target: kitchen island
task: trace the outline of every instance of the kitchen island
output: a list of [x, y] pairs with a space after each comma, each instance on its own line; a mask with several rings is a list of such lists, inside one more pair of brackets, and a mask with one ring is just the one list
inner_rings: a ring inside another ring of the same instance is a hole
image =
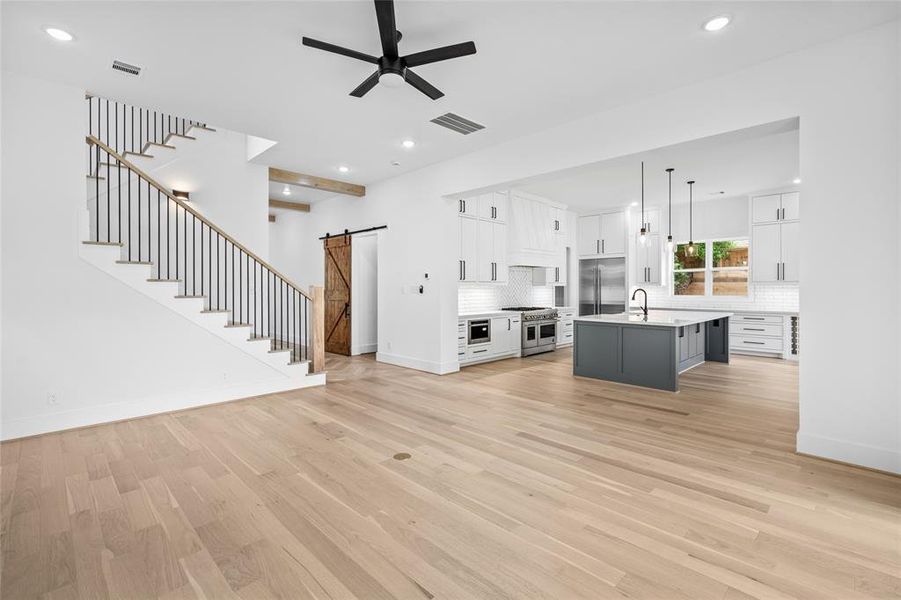
[[573, 371], [574, 375], [678, 392], [679, 374], [706, 361], [729, 362], [729, 320], [732, 312], [651, 310], [647, 316], [640, 313], [604, 314], [576, 317], [574, 321], [574, 340]]

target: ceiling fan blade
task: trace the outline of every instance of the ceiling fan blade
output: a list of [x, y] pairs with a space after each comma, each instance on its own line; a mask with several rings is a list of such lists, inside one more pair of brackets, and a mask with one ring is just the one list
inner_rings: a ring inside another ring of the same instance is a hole
[[422, 65], [441, 61], [468, 55], [475, 54], [476, 50], [474, 42], [470, 41], [416, 53], [404, 57], [404, 64], [408, 67], [414, 67]]
[[380, 72], [376, 71], [351, 92], [350, 95], [356, 97], [362, 97], [378, 83]]
[[433, 86], [424, 79], [408, 69], [406, 69], [404, 77], [407, 83], [428, 96], [433, 100], [436, 100], [445, 94]]
[[303, 36], [302, 41], [303, 45], [338, 54], [353, 58], [374, 64], [378, 64], [378, 58], [367, 54], [310, 38]]
[[383, 55], [387, 60], [394, 60], [398, 58], [397, 35], [395, 17], [394, 4], [394, 0], [375, 0], [375, 6]]

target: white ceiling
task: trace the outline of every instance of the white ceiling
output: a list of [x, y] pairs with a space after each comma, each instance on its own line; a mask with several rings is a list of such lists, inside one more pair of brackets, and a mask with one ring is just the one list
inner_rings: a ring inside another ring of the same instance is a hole
[[693, 199], [699, 201], [732, 197], [790, 185], [799, 176], [799, 119], [782, 121], [617, 158], [549, 175], [512, 187], [567, 204], [574, 212], [585, 213], [600, 208], [624, 206], [641, 198], [641, 161], [645, 162], [645, 203], [650, 206], [664, 206], [668, 200], [668, 180], [665, 168], [673, 168], [673, 204], [688, 202], [688, 180], [695, 180]]
[[[403, 33], [402, 54], [473, 39], [478, 54], [415, 69], [447, 95], [434, 102], [407, 85], [397, 90], [379, 86], [360, 100], [347, 94], [371, 73], [371, 65], [301, 46], [300, 37], [305, 35], [379, 55], [376, 21], [372, 2], [2, 2], [2, 66], [83, 87], [92, 92], [279, 141], [278, 145], [256, 160], [273, 166], [366, 184], [658, 92], [725, 73], [898, 17], [899, 5], [893, 2], [454, 2], [397, 2], [397, 25]], [[487, 129], [464, 137], [428, 122], [448, 110], [487, 125]], [[725, 12], [733, 16], [733, 24], [718, 34], [704, 33], [699, 26], [707, 17]], [[145, 67], [141, 79], [127, 78], [109, 69], [114, 58]], [[50, 39], [41, 29], [46, 26], [62, 27], [77, 37], [68, 45]], [[415, 150], [403, 150], [399, 144], [407, 136], [418, 141]], [[352, 172], [338, 176], [337, 165], [348, 165]]]

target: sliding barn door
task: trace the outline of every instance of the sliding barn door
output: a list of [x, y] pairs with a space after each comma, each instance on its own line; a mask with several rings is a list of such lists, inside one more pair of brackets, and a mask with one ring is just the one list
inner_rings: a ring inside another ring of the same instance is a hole
[[350, 356], [351, 343], [351, 235], [324, 239], [325, 267], [325, 351]]

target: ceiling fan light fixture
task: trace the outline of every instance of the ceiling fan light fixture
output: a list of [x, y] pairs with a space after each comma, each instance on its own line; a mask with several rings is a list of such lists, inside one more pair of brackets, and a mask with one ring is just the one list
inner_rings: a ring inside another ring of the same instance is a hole
[[390, 71], [379, 74], [379, 83], [391, 88], [400, 88], [405, 84], [405, 79], [403, 75], [399, 73]]

